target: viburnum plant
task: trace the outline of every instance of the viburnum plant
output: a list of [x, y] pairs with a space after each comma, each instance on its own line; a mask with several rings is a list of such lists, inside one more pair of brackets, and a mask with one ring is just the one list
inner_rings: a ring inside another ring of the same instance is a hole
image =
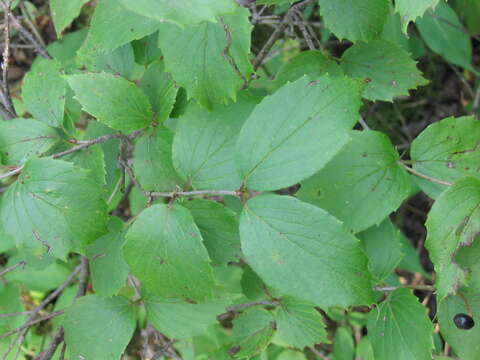
[[[479, 1], [399, 0], [254, 0], [52, 0], [48, 3], [58, 40], [45, 47], [24, 11], [33, 5], [25, 1], [0, 0], [4, 31], [1, 97], [0, 150], [2, 165], [0, 207], [0, 350], [4, 359], [59, 359], [82, 360], [132, 359], [387, 360], [480, 359], [480, 278], [479, 243], [474, 240], [480, 236], [480, 122], [472, 115], [480, 103], [480, 90], [464, 100], [466, 117], [447, 117], [430, 125], [405, 144], [393, 144], [389, 133], [370, 129], [368, 108], [409, 96], [409, 91], [429, 84], [415, 62], [427, 50], [441, 56], [467, 84], [479, 74], [472, 63], [472, 40], [456, 9], [480, 8]], [[425, 243], [434, 271], [423, 268], [416, 250], [389, 216], [420, 191], [431, 199]], [[12, 36], [18, 36], [38, 53], [18, 92], [11, 97], [8, 75]], [[336, 52], [327, 46], [330, 38], [338, 42]]]

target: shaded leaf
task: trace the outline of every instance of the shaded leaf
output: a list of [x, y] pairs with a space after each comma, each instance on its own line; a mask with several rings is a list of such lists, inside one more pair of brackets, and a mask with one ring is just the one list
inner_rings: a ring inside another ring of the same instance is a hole
[[69, 26], [72, 21], [79, 15], [82, 7], [89, 0], [70, 0], [66, 1], [60, 0], [52, 0], [50, 3], [50, 8], [57, 36], [58, 37], [62, 37], [62, 31]]

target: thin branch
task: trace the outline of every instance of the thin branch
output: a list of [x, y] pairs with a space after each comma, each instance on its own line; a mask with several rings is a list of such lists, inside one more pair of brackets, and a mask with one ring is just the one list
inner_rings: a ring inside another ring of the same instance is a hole
[[282, 34], [287, 27], [297, 11], [299, 11], [303, 9], [310, 4], [314, 2], [314, 0], [304, 0], [292, 6], [287, 12], [282, 21], [276, 28], [255, 58], [252, 63], [254, 71], [258, 69], [264, 60], [275, 43], [277, 39], [279, 39]]
[[52, 358], [56, 351], [59, 345], [63, 342], [64, 338], [64, 329], [62, 325], [57, 331], [47, 349], [43, 351], [40, 355], [39, 355], [33, 360], [48, 360]]
[[309, 48], [309, 50], [316, 50], [316, 48], [312, 38], [304, 23], [302, 21], [302, 14], [299, 10], [294, 13], [294, 18], [296, 18], [300, 21], [298, 21], [299, 25], [298, 26]]
[[254, 302], [250, 302], [232, 306], [226, 308], [226, 310], [230, 312], [234, 312], [247, 309], [248, 308], [256, 306], [271, 306], [276, 307], [280, 305], [278, 302], [268, 301], [252, 301]]
[[0, 277], [2, 277], [8, 273], [18, 268], [18, 267], [22, 266], [26, 264], [26, 261], [21, 261], [5, 269], [0, 272]]
[[10, 24], [9, 17], [11, 13], [10, 7], [11, 5], [9, 0], [8, 1], [7, 6], [5, 10], [4, 21], [4, 29], [5, 39], [3, 55], [2, 70], [2, 96], [5, 107], [8, 111], [16, 117], [17, 115], [14, 108], [11, 98], [8, 82], [8, 73], [10, 54]]
[[452, 183], [450, 182], [444, 181], [421, 173], [417, 171], [403, 163], [404, 162], [399, 161], [398, 163], [402, 165], [405, 169], [407, 171], [417, 176], [435, 183], [448, 186], [452, 185]]
[[63, 314], [65, 310], [60, 310], [55, 312], [54, 312], [42, 317], [28, 322], [17, 328], [2, 334], [0, 334], [0, 339], [2, 339], [10, 336], [17, 333], [21, 332], [22, 330], [27, 329], [33, 326], [42, 322], [46, 321]]
[[404, 288], [416, 290], [431, 291], [433, 291], [432, 292], [436, 290], [434, 286], [430, 285], [406, 285], [404, 286], [400, 286], [380, 287], [374, 287], [375, 292], [376, 291], [383, 292], [389, 292], [394, 291], [400, 288]]
[[23, 165], [22, 165], [6, 173], [0, 175], [0, 179], [2, 179], [19, 174], [22, 170], [23, 169]]
[[88, 258], [84, 256], [81, 257], [80, 273], [80, 277], [78, 289], [76, 294], [76, 298], [83, 297], [86, 293], [88, 288], [89, 268]]
[[313, 346], [309, 348], [315, 355], [323, 360], [330, 360], [329, 357], [328, 357], [314, 347]]
[[146, 192], [147, 196], [152, 197], [168, 197], [189, 196], [203, 195], [216, 196], [240, 196], [242, 191], [236, 190], [197, 190], [195, 191], [183, 191], [161, 192]]

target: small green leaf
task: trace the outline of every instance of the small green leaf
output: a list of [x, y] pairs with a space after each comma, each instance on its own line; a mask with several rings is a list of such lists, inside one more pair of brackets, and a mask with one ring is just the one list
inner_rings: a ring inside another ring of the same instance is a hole
[[15, 238], [17, 246], [23, 254], [33, 262], [36, 258], [45, 256], [47, 253], [64, 260], [70, 251], [85, 253], [85, 247], [106, 232], [106, 205], [103, 199], [103, 192], [99, 184], [91, 177], [89, 172], [64, 161], [45, 159], [32, 159], [25, 163], [23, 170], [17, 181], [9, 187], [4, 196], [1, 204], [0, 217], [6, 233]]
[[194, 304], [176, 299], [163, 299], [153, 295], [146, 295], [143, 299], [147, 312], [147, 319], [163, 334], [171, 338], [178, 339], [189, 339], [195, 336], [204, 334], [210, 326], [217, 323], [217, 316], [225, 312], [225, 308], [229, 305], [229, 301], [219, 300], [210, 301], [205, 303]]
[[360, 1], [354, 0], [319, 0], [320, 8], [320, 13], [324, 20], [325, 26], [335, 34], [340, 39], [347, 39], [354, 42], [360, 40], [366, 41], [378, 38], [382, 31], [389, 12], [389, 4], [387, 0], [364, 0]]
[[203, 237], [205, 246], [207, 249], [214, 265], [226, 265], [230, 261], [234, 261], [240, 253], [240, 242], [238, 228], [238, 221], [235, 213], [218, 202], [201, 199], [196, 199], [182, 204], [190, 211]]
[[62, 37], [62, 31], [69, 26], [72, 21], [79, 15], [82, 7], [89, 0], [70, 0], [66, 1], [60, 0], [52, 0], [50, 3], [50, 8], [57, 36], [58, 37]]
[[398, 12], [401, 18], [403, 32], [406, 34], [408, 25], [411, 21], [415, 21], [417, 18], [422, 17], [427, 10], [435, 8], [439, 1], [440, 0], [395, 0], [395, 11]]
[[[452, 183], [465, 176], [471, 176], [480, 178], [480, 169], [478, 166], [480, 159], [480, 140], [478, 136], [480, 132], [480, 123], [472, 116], [455, 118], [451, 117], [444, 119], [429, 126], [413, 141], [411, 149], [411, 156], [413, 163], [413, 168], [424, 175], [430, 176], [443, 181], [452, 182]], [[437, 198], [442, 191], [446, 189], [444, 185], [421, 179], [416, 179], [421, 188], [432, 198]]]
[[172, 131], [162, 126], [157, 126], [149, 131], [139, 139], [135, 147], [133, 167], [137, 178], [144, 189], [148, 191], [174, 191], [177, 185], [183, 185], [173, 166], [171, 158], [173, 137]]
[[424, 269], [420, 261], [420, 257], [415, 248], [410, 240], [405, 237], [401, 232], [400, 234], [400, 238], [402, 253], [404, 253], [404, 256], [401, 261], [398, 265], [398, 268], [409, 271], [414, 273], [417, 272], [421, 274], [426, 278], [430, 278], [430, 276]]
[[[159, 24], [157, 21], [142, 16], [137, 13], [130, 10], [125, 6], [126, 4], [119, 0], [102, 0], [96, 5], [95, 12], [92, 18], [88, 35], [83, 47], [106, 51], [111, 51], [134, 40], [140, 39], [158, 30]], [[136, 8], [137, 1], [134, 2]]]
[[276, 76], [274, 82], [277, 89], [284, 85], [288, 82], [292, 82], [300, 78], [304, 75], [308, 75], [312, 79], [319, 77], [328, 73], [333, 76], [339, 76], [343, 74], [341, 67], [334, 61], [329, 59], [320, 51], [304, 51], [292, 58], [281, 67]]
[[415, 62], [407, 51], [392, 43], [384, 40], [375, 40], [367, 43], [359, 42], [354, 45], [345, 51], [342, 56], [342, 67], [345, 73], [351, 77], [358, 78], [368, 79], [369, 81], [364, 90], [363, 95], [365, 98], [373, 101], [377, 100], [392, 101], [395, 96], [408, 95], [408, 90], [417, 88], [418, 86], [425, 85], [429, 82], [421, 76], [421, 72], [417, 68]]
[[319, 312], [315, 309], [313, 304], [303, 301], [297, 300], [293, 298], [284, 298], [281, 302], [282, 305], [275, 316], [278, 332], [278, 336], [287, 344], [293, 347], [300, 349], [307, 347], [311, 347], [318, 343], [329, 343], [323, 319]]
[[61, 73], [61, 64], [55, 60], [43, 60], [38, 62], [26, 75], [23, 83], [22, 92], [23, 99], [28, 111], [32, 114], [34, 118], [54, 127], [59, 127], [63, 124], [66, 90], [66, 82]]
[[302, 200], [311, 203], [324, 209], [344, 222], [346, 226], [356, 232], [361, 231], [381, 222], [393, 211], [397, 209], [410, 194], [410, 177], [402, 167], [397, 163], [399, 156], [388, 137], [383, 133], [372, 131], [355, 131], [351, 133], [352, 139], [322, 170], [309, 179], [301, 183], [301, 187], [297, 195]]
[[105, 73], [87, 73], [83, 74], [66, 76], [70, 85], [76, 93], [76, 99], [81, 103], [84, 110], [97, 118], [101, 122], [115, 129], [126, 132], [130, 132], [148, 126], [152, 119], [153, 114], [147, 96], [134, 84], [122, 78]]
[[[21, 299], [21, 288], [17, 284], [7, 283], [2, 283], [0, 286], [0, 314], [7, 314], [12, 313], [21, 312], [25, 310], [22, 304]], [[9, 331], [17, 328], [21, 326], [27, 319], [26, 315], [12, 317], [0, 318], [0, 332], [3, 334]]]
[[158, 43], [158, 32], [156, 32], [141, 38], [143, 39], [136, 40], [131, 43], [134, 50], [135, 58], [135, 62], [141, 65], [147, 66], [161, 58], [162, 54], [161, 50]]
[[77, 66], [88, 70], [88, 71], [97, 73], [104, 72], [114, 75], [118, 75], [127, 79], [131, 77], [135, 68], [135, 64], [133, 48], [130, 44], [126, 44], [126, 45], [119, 47], [112, 51], [99, 51], [87, 50], [78, 54], [77, 59]]
[[80, 298], [70, 307], [66, 311], [64, 324], [65, 334], [65, 340], [69, 354], [72, 359], [90, 359], [119, 360], [122, 354], [129, 342], [132, 336], [136, 326], [135, 308], [129, 301], [122, 297], [116, 297], [103, 299], [95, 295], [91, 295]]
[[117, 294], [121, 287], [125, 285], [128, 276], [129, 268], [123, 257], [122, 247], [124, 242], [123, 223], [119, 218], [112, 218], [109, 227], [110, 232], [96, 240], [94, 244], [90, 245], [87, 249], [87, 255], [89, 259], [93, 287], [98, 295], [105, 297], [111, 296]]
[[241, 175], [245, 184], [249, 189], [260, 190], [274, 190], [290, 186], [312, 175], [326, 165], [348, 141], [350, 130], [358, 119], [358, 111], [361, 104], [360, 94], [361, 88], [359, 83], [345, 77], [334, 77], [324, 76], [312, 82], [309, 78], [304, 77], [292, 83], [288, 83], [271, 96], [265, 98], [253, 111], [241, 130], [237, 143], [237, 160]]
[[354, 358], [355, 354], [355, 346], [352, 333], [351, 328], [347, 326], [341, 326], [336, 330], [335, 335], [333, 353], [335, 360], [350, 360]]
[[[480, 326], [478, 326], [478, 314], [480, 314], [480, 294], [469, 291], [464, 291], [461, 296], [449, 296], [440, 302], [437, 314], [441, 333], [446, 342], [451, 346], [457, 356], [463, 360], [477, 360], [480, 352]], [[474, 319], [477, 324], [472, 329], [466, 330], [457, 328], [453, 320], [455, 315], [461, 313], [473, 315]]]
[[235, 359], [248, 359], [264, 350], [268, 346], [275, 331], [275, 324], [273, 315], [269, 312], [263, 309], [257, 308], [252, 308], [247, 310], [239, 316], [233, 321], [233, 334], [232, 341], [234, 345], [229, 352]]
[[427, 11], [425, 15], [415, 23], [422, 37], [430, 49], [441, 56], [447, 61], [473, 71], [476, 72], [471, 65], [472, 59], [472, 48], [470, 35], [462, 30], [463, 26], [456, 13], [449, 5], [444, 2], [440, 2], [434, 11]]
[[402, 251], [402, 245], [400, 241], [400, 232], [388, 218], [379, 225], [372, 227], [358, 235], [359, 239], [361, 240], [369, 260], [369, 267], [370, 271], [374, 276], [378, 282], [385, 280], [399, 264], [404, 255]]
[[250, 12], [242, 7], [232, 14], [223, 16], [221, 21], [217, 23], [205, 22], [182, 29], [174, 25], [165, 23], [160, 25], [159, 38], [159, 44], [165, 59], [165, 69], [172, 74], [175, 81], [186, 89], [189, 98], [194, 98], [205, 107], [210, 108], [216, 103], [225, 103], [230, 99], [235, 100], [238, 91], [250, 76], [252, 69], [249, 59], [251, 31], [251, 27], [248, 17]]
[[425, 245], [428, 250], [436, 272], [436, 287], [438, 292], [437, 299], [441, 300], [450, 294], [456, 293], [460, 285], [466, 283], [467, 271], [455, 261], [454, 257], [460, 248], [471, 245], [480, 232], [480, 179], [468, 177], [460, 180], [443, 192], [434, 203], [429, 213], [426, 224], [427, 230], [427, 237]]
[[82, 45], [87, 35], [87, 29], [83, 29], [78, 31], [69, 33], [64, 36], [60, 39], [48, 45], [47, 50], [52, 57], [56, 60], [61, 63], [64, 68], [65, 73], [70, 73], [77, 68], [76, 62], [76, 58], [77, 52]]
[[59, 135], [54, 129], [42, 122], [32, 119], [12, 119], [14, 120], [0, 122], [0, 153], [2, 157], [2, 163], [6, 165], [19, 165], [23, 163], [33, 156], [40, 156], [44, 154], [56, 144], [60, 139]]
[[214, 282], [208, 254], [204, 246], [201, 234], [188, 210], [178, 205], [170, 206], [166, 204], [160, 204], [149, 207], [140, 214], [127, 233], [124, 248], [125, 257], [134, 275], [138, 277], [147, 291], [165, 297], [184, 297], [197, 300], [211, 299]]
[[360, 246], [360, 241], [347, 232], [339, 221], [321, 209], [288, 196], [266, 195], [256, 197], [248, 201], [242, 213], [240, 223], [240, 233], [243, 253], [247, 262], [252, 268], [265, 282], [283, 294], [309, 301], [325, 309], [331, 306], [346, 306], [372, 303], [371, 278], [367, 268], [367, 260]]
[[418, 300], [413, 294], [411, 290], [401, 288], [396, 290], [382, 303], [369, 314], [367, 327], [368, 331], [368, 337], [372, 344], [376, 360], [413, 360], [431, 360], [433, 347], [433, 326], [427, 314], [426, 308], [421, 305]]
[[141, 81], [140, 86], [141, 88], [149, 98], [151, 104], [155, 119], [159, 123], [164, 123], [168, 118], [173, 109], [178, 91], [178, 88], [175, 84], [170, 75], [164, 71], [164, 61], [153, 63], [147, 68]]
[[238, 6], [234, 0], [195, 0], [172, 2], [169, 0], [136, 0], [134, 3], [129, 0], [123, 0], [123, 4], [132, 11], [136, 12], [144, 16], [152, 18], [160, 22], [169, 22], [177, 25], [181, 27], [196, 24], [205, 21], [216, 22], [216, 16], [234, 12]]
[[237, 169], [234, 157], [236, 140], [243, 124], [255, 106], [254, 99], [242, 95], [237, 102], [228, 106], [222, 105], [215, 106], [211, 112], [195, 104], [190, 104], [185, 112], [178, 122], [175, 135], [173, 149], [173, 161], [176, 168], [183, 178], [196, 189], [226, 189], [235, 190], [241, 187], [241, 179]]

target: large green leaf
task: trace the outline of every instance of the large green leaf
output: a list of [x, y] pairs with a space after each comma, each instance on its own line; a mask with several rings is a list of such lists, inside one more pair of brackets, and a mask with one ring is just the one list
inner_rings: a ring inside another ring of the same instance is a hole
[[63, 158], [64, 160], [73, 162], [76, 165], [80, 167], [91, 171], [91, 175], [100, 185], [105, 185], [106, 181], [106, 174], [104, 154], [102, 147], [98, 144], [75, 152]]
[[171, 206], [164, 204], [158, 204], [150, 207], [142, 212], [127, 232], [124, 248], [125, 257], [132, 271], [141, 281], [147, 291], [165, 297], [184, 297], [196, 300], [203, 300], [211, 297], [213, 286], [213, 277], [208, 254], [203, 244], [202, 236], [188, 210], [178, 205]]
[[126, 44], [111, 51], [92, 50], [88, 49], [84, 52], [79, 52], [77, 59], [77, 66], [84, 68], [90, 72], [98, 73], [105, 72], [114, 75], [118, 75], [127, 79], [131, 77], [135, 68], [135, 64], [133, 48], [130, 44]]
[[467, 277], [467, 271], [455, 261], [455, 256], [460, 247], [470, 246], [480, 233], [480, 179], [468, 177], [460, 180], [443, 192], [435, 202], [429, 213], [426, 224], [427, 230], [427, 238], [425, 244], [436, 271], [436, 286], [438, 293], [438, 299], [443, 299], [449, 294], [456, 293], [460, 285], [466, 283]]
[[17, 181], [9, 187], [3, 198], [1, 205], [0, 215], [5, 231], [15, 239], [17, 246], [26, 257], [41, 257], [47, 253], [65, 260], [70, 251], [85, 253], [85, 247], [106, 232], [106, 205], [103, 199], [103, 192], [99, 184], [90, 176], [89, 172], [64, 161], [45, 159], [32, 159], [25, 163], [23, 170]]
[[300, 78], [304, 75], [307, 75], [312, 78], [320, 77], [325, 74], [336, 75], [342, 75], [343, 73], [341, 68], [335, 61], [328, 59], [321, 51], [303, 51], [288, 61], [281, 67], [276, 76], [274, 82], [277, 89], [289, 82], [292, 82]]
[[159, 123], [165, 122], [168, 118], [173, 109], [178, 91], [178, 88], [175, 84], [170, 75], [164, 71], [164, 63], [163, 62], [154, 62], [147, 68], [141, 81], [140, 86], [148, 97], [152, 106], [155, 120]]
[[222, 16], [222, 21], [217, 23], [205, 22], [182, 29], [174, 25], [165, 23], [161, 24], [159, 34], [159, 43], [165, 58], [165, 69], [172, 74], [175, 81], [180, 85], [186, 88], [189, 98], [193, 97], [206, 107], [211, 108], [214, 103], [225, 103], [230, 99], [235, 100], [237, 92], [249, 77], [252, 69], [249, 59], [250, 47], [251, 27], [248, 17], [249, 13], [247, 9], [240, 8], [234, 14]]
[[176, 299], [163, 299], [157, 296], [151, 295], [147, 295], [142, 298], [146, 308], [148, 321], [152, 323], [161, 333], [171, 338], [178, 339], [188, 339], [198, 335], [204, 334], [210, 326], [217, 323], [217, 316], [225, 312], [225, 307], [229, 305], [229, 301], [219, 300], [210, 301], [205, 303], [194, 304]]
[[60, 140], [58, 133], [54, 129], [42, 122], [32, 119], [12, 119], [14, 120], [0, 122], [0, 152], [2, 159], [2, 163], [8, 165], [18, 165], [23, 163], [30, 158], [34, 156], [41, 156]]
[[389, 139], [385, 134], [373, 131], [353, 131], [352, 140], [319, 172], [309, 179], [301, 183], [301, 187], [297, 195], [300, 199], [321, 207], [344, 222], [351, 229], [355, 232], [364, 230], [375, 224], [379, 224], [393, 211], [397, 209], [410, 194], [410, 177], [402, 167], [397, 163], [399, 156]]
[[122, 354], [129, 342], [132, 336], [136, 326], [135, 308], [128, 300], [122, 297], [116, 297], [103, 299], [95, 295], [91, 295], [79, 299], [70, 307], [66, 311], [64, 323], [65, 335], [65, 340], [69, 354], [72, 359], [90, 359], [119, 360]]
[[358, 235], [359, 239], [361, 240], [369, 260], [369, 269], [378, 282], [385, 280], [399, 264], [404, 256], [402, 249], [402, 244], [400, 240], [400, 232], [388, 218], [379, 225], [372, 227]]
[[233, 323], [233, 335], [232, 339], [233, 345], [229, 352], [234, 358], [241, 359], [248, 359], [264, 350], [268, 346], [275, 331], [275, 324], [273, 315], [269, 312], [263, 309], [257, 308], [251, 308], [246, 311], [236, 318]]
[[417, 18], [422, 16], [427, 10], [435, 7], [439, 2], [439, 0], [395, 0], [395, 11], [398, 12], [401, 18], [403, 32], [407, 34], [407, 29], [408, 25], [411, 21], [415, 21]]
[[340, 39], [344, 38], [354, 42], [360, 40], [367, 41], [376, 38], [381, 34], [389, 12], [389, 4], [387, 0], [319, 0], [320, 8], [320, 13], [324, 19], [325, 25], [330, 30]]
[[234, 157], [235, 153], [235, 144], [241, 127], [255, 106], [254, 99], [242, 95], [237, 102], [228, 106], [222, 105], [215, 106], [211, 112], [195, 104], [191, 104], [178, 122], [176, 129], [173, 148], [173, 161], [176, 168], [185, 180], [195, 188], [200, 189], [215, 189], [224, 190], [229, 189], [234, 190], [239, 188], [241, 184], [241, 179], [237, 169]]
[[307, 76], [292, 83], [288, 83], [274, 94], [264, 99], [254, 110], [243, 126], [237, 144], [237, 161], [244, 183], [249, 189], [262, 190], [274, 190], [292, 185], [312, 175], [323, 167], [348, 142], [350, 130], [358, 119], [358, 111], [361, 104], [360, 94], [361, 84], [345, 77], [334, 77], [324, 76], [312, 82]]
[[[454, 182], [464, 176], [471, 176], [480, 178], [480, 169], [478, 166], [480, 159], [480, 140], [478, 135], [480, 132], [480, 123], [473, 116], [456, 118], [452, 117], [444, 119], [429, 126], [413, 141], [411, 149], [411, 156], [413, 163], [413, 168], [423, 174], [448, 182]], [[435, 198], [447, 187], [444, 185], [421, 179], [416, 179], [420, 186], [430, 197]]]
[[86, 74], [72, 75], [67, 77], [68, 82], [76, 94], [76, 99], [81, 103], [84, 110], [97, 118], [101, 122], [115, 129], [126, 132], [130, 132], [148, 126], [152, 119], [153, 115], [150, 103], [146, 95], [134, 84], [122, 78], [105, 73], [84, 73]]
[[355, 304], [370, 304], [372, 300], [371, 278], [367, 268], [367, 259], [360, 246], [360, 242], [345, 229], [339, 221], [321, 209], [288, 196], [266, 195], [253, 198], [246, 204], [241, 216], [240, 227], [241, 244], [246, 261], [265, 282], [283, 294], [309, 301], [318, 306], [325, 308], [332, 306], [349, 306]]
[[67, 1], [61, 0], [51, 0], [50, 3], [50, 8], [56, 32], [58, 37], [61, 37], [63, 30], [70, 25], [70, 24], [80, 13], [82, 7], [89, 0], [71, 0]]
[[431, 50], [440, 55], [447, 61], [465, 68], [474, 71], [471, 64], [472, 58], [472, 48], [470, 35], [462, 30], [463, 26], [456, 13], [449, 5], [442, 1], [438, 5], [434, 11], [427, 11], [425, 15], [416, 22], [417, 27], [423, 39]]
[[307, 347], [311, 347], [318, 343], [329, 343], [323, 319], [319, 312], [314, 308], [313, 304], [303, 301], [297, 300], [293, 298], [284, 298], [281, 302], [282, 305], [275, 316], [278, 332], [278, 336], [287, 344], [293, 347], [300, 349]]
[[234, 212], [221, 204], [217, 202], [203, 199], [196, 199], [182, 204], [190, 211], [202, 235], [206, 247], [214, 265], [225, 265], [230, 261], [234, 261], [240, 253], [240, 242], [238, 228], [238, 221]]
[[174, 191], [177, 185], [183, 185], [173, 166], [171, 158], [173, 135], [171, 131], [160, 125], [148, 131], [145, 135], [140, 138], [135, 147], [133, 167], [138, 180], [144, 189], [148, 191]]
[[194, 0], [184, 1], [156, 0], [137, 0], [133, 2], [129, 0], [123, 0], [123, 4], [132, 11], [136, 12], [144, 16], [152, 18], [160, 22], [169, 22], [182, 27], [186, 25], [192, 25], [204, 21], [215, 22], [218, 15], [234, 12], [238, 6], [234, 0]]
[[382, 40], [375, 40], [367, 43], [359, 42], [355, 44], [344, 52], [342, 56], [342, 67], [345, 73], [351, 77], [368, 79], [369, 81], [364, 90], [363, 95], [366, 98], [373, 101], [377, 100], [392, 101], [395, 96], [408, 95], [408, 89], [414, 89], [421, 85], [425, 85], [429, 82], [421, 76], [421, 72], [416, 68], [416, 63], [411, 57], [409, 53], [397, 45], [388, 41]]
[[125, 285], [129, 272], [129, 268], [123, 257], [122, 247], [124, 242], [123, 223], [119, 218], [112, 218], [109, 225], [109, 233], [99, 238], [91, 245], [87, 249], [93, 286], [97, 294], [105, 297], [115, 295]]
[[[128, 9], [122, 1], [118, 0], [102, 0], [97, 5], [91, 21], [90, 27], [86, 42], [82, 47], [106, 51], [111, 50], [135, 40], [140, 39], [158, 30], [158, 22], [140, 15]], [[128, 1], [131, 3], [137, 5], [137, 1], [132, 2]]]
[[[480, 352], [480, 326], [478, 326], [478, 314], [480, 314], [480, 294], [469, 291], [465, 291], [461, 296], [449, 296], [440, 302], [437, 315], [440, 326], [441, 333], [446, 342], [451, 346], [457, 356], [463, 360], [477, 360]], [[453, 320], [455, 316], [460, 313], [473, 315], [476, 326], [468, 330], [457, 328]]]
[[23, 82], [22, 93], [23, 99], [28, 111], [32, 114], [34, 118], [54, 127], [62, 126], [63, 121], [66, 91], [66, 82], [61, 73], [61, 64], [55, 60], [43, 60], [38, 62], [26, 75]]
[[372, 344], [376, 360], [431, 360], [433, 347], [433, 326], [427, 314], [427, 309], [420, 304], [418, 300], [413, 294], [411, 290], [401, 288], [396, 290], [382, 303], [369, 314], [367, 327], [368, 331], [368, 337]]

